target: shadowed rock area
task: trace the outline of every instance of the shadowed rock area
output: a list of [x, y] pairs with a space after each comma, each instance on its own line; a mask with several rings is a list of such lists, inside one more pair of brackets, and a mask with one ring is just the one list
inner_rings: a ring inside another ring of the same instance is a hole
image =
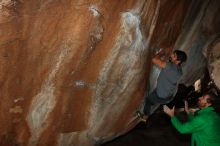
[[199, 1], [195, 0], [110, 0], [106, 1], [100, 0], [0, 0], [0, 146], [92, 146], [106, 142], [126, 133], [136, 126], [139, 122], [135, 115], [135, 110], [141, 106], [145, 92], [149, 92], [156, 85], [156, 78], [160, 70], [151, 64], [151, 59], [155, 52], [160, 48], [166, 52], [167, 58], [172, 50], [166, 48], [171, 46], [186, 52], [188, 56], [188, 60], [184, 67], [184, 75], [179, 82], [188, 86], [193, 84], [198, 79], [203, 78], [205, 69], [208, 68], [211, 77], [216, 86], [220, 88], [219, 77], [220, 65], [219, 61], [220, 7], [220, 1], [216, 0]]
[[170, 118], [161, 111], [160, 113], [153, 114], [150, 118], [147, 125], [143, 123], [138, 124], [135, 128], [128, 133], [114, 140], [102, 145], [103, 146], [136, 146], [134, 145], [143, 146], [177, 146], [175, 145], [182, 146], [191, 146], [190, 135], [182, 135], [177, 132], [175, 128], [173, 128], [170, 122]]

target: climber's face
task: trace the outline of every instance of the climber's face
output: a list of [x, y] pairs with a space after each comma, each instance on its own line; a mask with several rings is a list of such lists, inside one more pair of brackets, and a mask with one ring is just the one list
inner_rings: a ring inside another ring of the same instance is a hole
[[175, 62], [177, 60], [177, 56], [176, 53], [171, 53], [170, 58], [171, 62]]
[[177, 54], [173, 52], [170, 56], [170, 61], [175, 64], [177, 65], [181, 62], [178, 60], [177, 59]]

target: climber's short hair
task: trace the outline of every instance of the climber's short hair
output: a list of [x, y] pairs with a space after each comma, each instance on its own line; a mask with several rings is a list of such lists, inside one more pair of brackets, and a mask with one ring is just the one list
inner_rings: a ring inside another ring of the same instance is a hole
[[177, 60], [181, 62], [180, 63], [181, 65], [184, 61], [185, 63], [187, 59], [187, 56], [185, 52], [178, 50], [174, 50], [173, 53], [175, 53], [177, 57]]

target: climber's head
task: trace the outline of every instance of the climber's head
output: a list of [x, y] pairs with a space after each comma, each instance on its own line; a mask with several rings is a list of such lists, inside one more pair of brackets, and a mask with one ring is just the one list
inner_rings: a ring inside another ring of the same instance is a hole
[[187, 56], [185, 52], [178, 50], [174, 50], [170, 57], [170, 61], [177, 65], [180, 65], [187, 60]]

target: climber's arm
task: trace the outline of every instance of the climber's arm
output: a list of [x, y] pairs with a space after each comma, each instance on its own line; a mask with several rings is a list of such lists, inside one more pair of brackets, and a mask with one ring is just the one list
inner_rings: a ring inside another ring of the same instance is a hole
[[166, 64], [166, 61], [162, 60], [161, 58], [161, 54], [159, 53], [157, 54], [152, 58], [152, 62], [156, 65], [161, 68], [165, 68]]

